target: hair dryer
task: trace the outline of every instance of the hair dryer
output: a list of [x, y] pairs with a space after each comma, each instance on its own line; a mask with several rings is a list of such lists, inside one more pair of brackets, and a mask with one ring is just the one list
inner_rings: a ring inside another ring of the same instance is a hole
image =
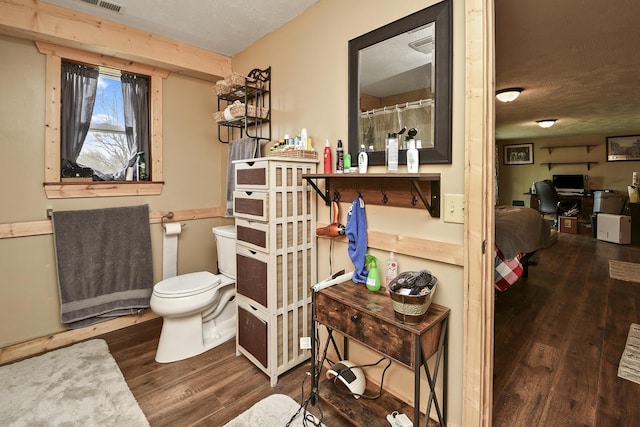
[[326, 226], [316, 229], [316, 236], [337, 237], [345, 235], [345, 226], [339, 223], [339, 219], [340, 213], [339, 205], [336, 201], [332, 201], [332, 206], [334, 210], [333, 223]]

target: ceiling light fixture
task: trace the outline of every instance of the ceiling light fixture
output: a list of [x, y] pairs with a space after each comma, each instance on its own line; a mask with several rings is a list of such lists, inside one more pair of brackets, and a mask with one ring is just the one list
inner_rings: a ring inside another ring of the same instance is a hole
[[542, 119], [544, 120], [539, 120], [535, 122], [542, 128], [548, 128], [554, 125], [557, 119]]
[[520, 88], [505, 88], [507, 89], [502, 89], [496, 92], [496, 98], [500, 101], [506, 103], [512, 102], [518, 98], [524, 89]]

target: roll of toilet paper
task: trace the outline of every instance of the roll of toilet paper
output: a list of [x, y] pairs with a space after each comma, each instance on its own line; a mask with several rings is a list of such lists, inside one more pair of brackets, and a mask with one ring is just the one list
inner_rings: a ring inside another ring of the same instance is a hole
[[177, 272], [177, 263], [178, 237], [181, 232], [181, 224], [177, 222], [173, 223], [169, 223], [163, 224], [164, 229], [163, 248], [163, 279], [165, 279], [176, 276]]

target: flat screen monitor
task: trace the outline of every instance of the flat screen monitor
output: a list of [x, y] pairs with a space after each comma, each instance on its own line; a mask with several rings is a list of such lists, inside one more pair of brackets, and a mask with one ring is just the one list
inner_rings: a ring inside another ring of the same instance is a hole
[[584, 175], [578, 174], [560, 174], [556, 175], [553, 175], [553, 184], [558, 191], [570, 191], [583, 192], [585, 187], [584, 184]]

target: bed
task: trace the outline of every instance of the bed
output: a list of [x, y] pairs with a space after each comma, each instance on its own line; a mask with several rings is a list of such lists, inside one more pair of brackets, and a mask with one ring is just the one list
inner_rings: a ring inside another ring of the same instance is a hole
[[550, 242], [551, 228], [549, 222], [545, 221], [537, 210], [519, 206], [496, 206], [495, 211], [495, 267], [494, 280], [496, 289], [504, 291], [514, 284], [519, 278], [527, 275], [528, 260], [537, 250], [548, 246]]

